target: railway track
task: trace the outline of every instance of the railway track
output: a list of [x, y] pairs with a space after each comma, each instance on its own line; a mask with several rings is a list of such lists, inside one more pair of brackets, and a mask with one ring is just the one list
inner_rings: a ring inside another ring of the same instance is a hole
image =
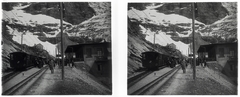
[[[4, 84], [16, 76], [22, 72], [23, 71], [12, 71], [12, 72], [2, 77], [2, 86]], [[27, 70], [34, 68], [33, 66], [26, 69]]]
[[2, 77], [2, 84], [4, 84], [10, 80], [17, 75], [21, 73], [20, 71], [15, 71], [17, 72], [14, 71]]
[[[146, 71], [142, 73], [128, 79], [128, 89], [131, 87], [136, 83], [144, 78], [150, 74], [154, 72], [155, 71]], [[167, 66], [163, 66], [158, 69], [160, 70], [166, 67]]]
[[38, 76], [41, 76], [42, 75], [47, 71], [48, 67], [47, 66], [42, 68], [41, 69], [34, 73], [29, 76], [18, 83], [17, 83], [10, 88], [4, 91], [2, 91], [2, 95], [13, 95], [20, 90], [22, 90], [20, 89], [29, 83], [27, 82], [29, 82], [34, 78]]
[[175, 67], [174, 68], [160, 76], [152, 81], [139, 88], [135, 91], [134, 91], [131, 93], [128, 94], [133, 95], [143, 95], [145, 94], [150, 95], [155, 93], [156, 91], [157, 90], [168, 80], [167, 77], [169, 78], [173, 75], [180, 69], [180, 65]]

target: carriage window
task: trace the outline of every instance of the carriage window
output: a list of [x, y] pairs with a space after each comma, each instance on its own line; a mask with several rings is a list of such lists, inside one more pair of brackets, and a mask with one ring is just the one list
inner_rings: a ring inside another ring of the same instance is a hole
[[159, 60], [163, 59], [162, 58], [161, 54], [160, 56], [159, 54]]
[[87, 56], [85, 57], [89, 57], [87, 58], [92, 57], [92, 49], [91, 48], [87, 48], [86, 50], [86, 54]]
[[145, 59], [145, 54], [142, 54], [142, 58]]
[[14, 55], [10, 54], [10, 59], [13, 60], [13, 56]]
[[224, 57], [224, 48], [219, 48], [219, 57]]

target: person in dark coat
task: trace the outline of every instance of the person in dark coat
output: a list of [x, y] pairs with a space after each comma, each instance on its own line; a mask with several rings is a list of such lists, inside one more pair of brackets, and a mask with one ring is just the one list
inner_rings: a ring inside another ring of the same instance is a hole
[[204, 68], [207, 67], [207, 62], [206, 64], [207, 61], [205, 57], [203, 60]]
[[182, 68], [184, 74], [185, 72], [186, 74], [186, 63], [185, 59], [182, 59], [181, 63], [180, 64]]
[[54, 63], [54, 62], [51, 58], [49, 61], [49, 64], [48, 64], [52, 74], [53, 72], [54, 74], [54, 67], [53, 69]]
[[76, 67], [74, 63], [73, 57], [71, 60], [72, 66], [72, 67]]

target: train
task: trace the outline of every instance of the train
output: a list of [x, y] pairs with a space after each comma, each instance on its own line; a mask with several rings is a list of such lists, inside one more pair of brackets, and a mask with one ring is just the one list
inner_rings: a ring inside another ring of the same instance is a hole
[[15, 70], [25, 70], [30, 67], [35, 67], [42, 68], [45, 63], [46, 63], [47, 59], [47, 58], [39, 56], [28, 54], [24, 52], [13, 52], [11, 53], [10, 54], [10, 67]]
[[142, 58], [142, 65], [143, 67], [148, 69], [151, 70], [156, 70], [160, 67], [165, 66], [170, 67], [172, 68], [176, 66], [178, 58], [176, 57], [163, 54], [159, 53], [160, 52], [150, 51], [146, 51], [148, 52], [144, 52], [141, 54]]

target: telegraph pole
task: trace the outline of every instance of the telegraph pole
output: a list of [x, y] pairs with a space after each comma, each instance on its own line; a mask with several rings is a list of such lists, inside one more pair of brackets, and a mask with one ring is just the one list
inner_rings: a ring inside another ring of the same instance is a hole
[[63, 5], [62, 4], [64, 3], [60, 2], [60, 18], [61, 16], [60, 20], [61, 28], [60, 26], [61, 30], [61, 51], [62, 65], [62, 80], [64, 80], [64, 58], [63, 45], [63, 26], [62, 28], [63, 20], [62, 22], [63, 16]]
[[23, 51], [23, 35], [24, 35], [26, 31], [24, 30], [21, 36], [21, 51]]
[[196, 63], [195, 50], [195, 9], [196, 11], [194, 4], [195, 3], [190, 4], [192, 5], [192, 32], [193, 38], [192, 36], [193, 40], [193, 78], [195, 81], [196, 77]]
[[21, 38], [21, 51], [23, 51], [23, 43], [22, 45], [23, 41], [23, 34], [25, 33], [22, 33]]
[[155, 42], [155, 37], [156, 33], [154, 33], [154, 49], [156, 49]]

